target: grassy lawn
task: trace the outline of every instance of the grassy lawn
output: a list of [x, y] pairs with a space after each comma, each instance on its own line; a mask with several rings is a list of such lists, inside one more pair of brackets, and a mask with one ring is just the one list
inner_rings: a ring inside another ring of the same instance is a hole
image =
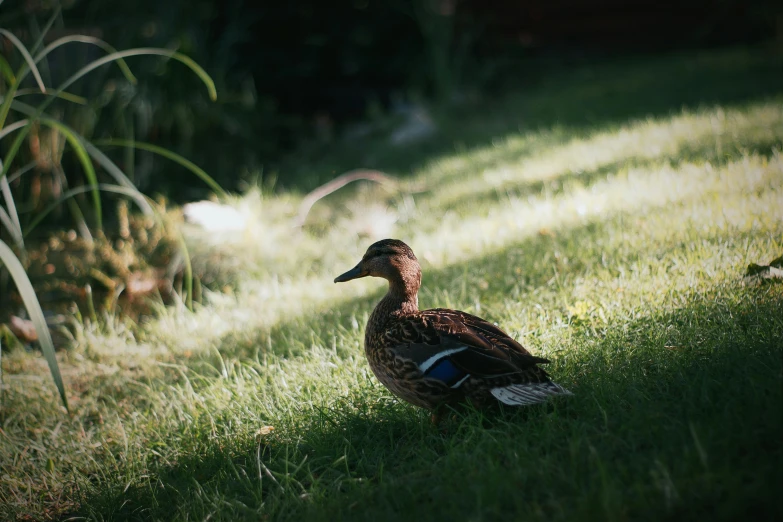
[[[779, 61], [755, 50], [680, 56], [566, 76], [558, 84], [535, 87], [448, 121], [446, 135], [461, 127], [482, 138], [423, 144], [385, 170], [405, 176], [397, 192], [368, 186], [333, 195], [313, 208], [312, 224], [300, 233], [290, 228], [299, 196], [254, 191], [232, 202], [252, 220], [244, 233], [208, 238], [189, 232], [197, 263], [216, 263], [234, 283], [221, 292], [212, 292], [194, 313], [175, 305], [140, 326], [115, 318], [101, 325], [77, 323], [73, 345], [59, 353], [73, 414], [62, 411], [40, 355], [20, 350], [3, 353], [3, 411], [0, 435], [0, 519], [177, 520], [542, 520], [769, 520], [783, 517], [779, 488], [783, 482], [783, 283], [743, 284], [748, 263], [766, 263], [783, 254], [783, 90]], [[364, 323], [385, 288], [379, 279], [334, 286], [332, 277], [353, 266], [377, 237], [399, 237], [413, 247], [424, 270], [420, 307], [456, 307], [495, 321], [535, 353], [550, 358], [552, 378], [576, 394], [545, 406], [487, 416], [477, 411], [455, 414], [445, 422], [446, 434], [433, 428], [425, 411], [396, 401], [371, 375], [362, 350]], [[406, 155], [378, 143], [375, 162], [390, 154]], [[348, 160], [337, 152], [323, 160], [329, 167]]]

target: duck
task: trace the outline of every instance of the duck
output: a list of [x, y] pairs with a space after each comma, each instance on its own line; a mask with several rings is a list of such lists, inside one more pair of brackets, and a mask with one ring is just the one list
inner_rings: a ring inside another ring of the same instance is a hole
[[573, 394], [553, 381], [541, 366], [550, 360], [532, 354], [498, 326], [467, 312], [443, 308], [419, 310], [418, 295], [422, 278], [421, 267], [412, 249], [402, 240], [385, 238], [370, 245], [359, 263], [353, 268], [335, 278], [334, 283], [341, 283], [364, 277], [376, 277], [388, 280], [388, 290], [369, 316], [365, 330], [364, 349], [371, 371], [387, 389], [402, 400], [430, 411], [432, 422], [438, 424], [447, 408], [468, 404], [481, 409], [503, 405], [515, 407], [542, 403], [553, 397]]

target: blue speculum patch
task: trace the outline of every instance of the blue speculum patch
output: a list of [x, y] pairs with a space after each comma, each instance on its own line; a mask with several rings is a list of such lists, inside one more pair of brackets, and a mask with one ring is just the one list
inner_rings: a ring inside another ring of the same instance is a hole
[[466, 373], [455, 366], [448, 358], [444, 358], [431, 367], [425, 374], [428, 377], [439, 380], [450, 386], [454, 385], [456, 383], [466, 375]]

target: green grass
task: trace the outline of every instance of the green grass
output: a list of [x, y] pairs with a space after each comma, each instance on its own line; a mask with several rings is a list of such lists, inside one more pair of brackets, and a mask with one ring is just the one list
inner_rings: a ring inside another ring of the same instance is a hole
[[[397, 520], [409, 517], [438, 520], [544, 520], [781, 519], [783, 512], [778, 490], [783, 480], [782, 419], [783, 284], [746, 286], [741, 278], [749, 262], [766, 263], [783, 253], [783, 104], [781, 94], [709, 99], [707, 104], [683, 109], [676, 74], [664, 82], [665, 60], [651, 64], [659, 94], [652, 103], [658, 116], [645, 116], [643, 99], [621, 120], [612, 92], [646, 81], [642, 66], [582, 83], [572, 92], [597, 93], [591, 112], [612, 111], [610, 120], [593, 125], [542, 124], [488, 137], [487, 144], [449, 152], [435, 151], [408, 176], [399, 194], [373, 189], [346, 191], [318, 204], [310, 228], [292, 234], [297, 196], [254, 192], [234, 202], [252, 221], [245, 233], [211, 240], [189, 231], [195, 263], [218, 262], [230, 275], [234, 288], [207, 294], [207, 302], [192, 313], [180, 306], [161, 310], [161, 317], [137, 327], [117, 319], [102, 325], [76, 325], [73, 346], [59, 354], [73, 415], [63, 414], [40, 356], [20, 351], [2, 354], [5, 384], [0, 453], [0, 517], [111, 520]], [[334, 286], [332, 278], [353, 265], [377, 236], [400, 237], [413, 247], [424, 267], [421, 307], [452, 306], [497, 322], [537, 354], [552, 358], [552, 376], [576, 394], [546, 407], [504, 411], [491, 417], [474, 410], [449, 417], [446, 435], [431, 427], [426, 412], [398, 402], [372, 377], [361, 350], [364, 322], [384, 289], [381, 280], [363, 280]], [[454, 121], [454, 125], [487, 129], [512, 126], [514, 105], [507, 111]], [[556, 107], [561, 93], [536, 91], [529, 95]], [[738, 64], [736, 53], [714, 53], [710, 63]], [[668, 71], [680, 71], [681, 58], [675, 58]]]

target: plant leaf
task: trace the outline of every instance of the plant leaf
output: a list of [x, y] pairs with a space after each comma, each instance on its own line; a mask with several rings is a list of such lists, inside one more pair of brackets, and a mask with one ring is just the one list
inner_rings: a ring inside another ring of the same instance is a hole
[[[43, 93], [47, 95], [55, 96], [61, 99], [82, 105], [87, 105], [87, 99], [83, 97], [66, 92], [59, 93], [59, 94], [46, 92], [48, 93]], [[41, 94], [37, 90], [31, 89], [19, 89], [14, 96], [15, 97], [32, 94]]]
[[[24, 127], [30, 123], [26, 118], [25, 120], [21, 120], [14, 123], [5, 127], [0, 130], [0, 139], [4, 138], [5, 136], [18, 129]], [[0, 160], [0, 177], [2, 177], [2, 172], [4, 172], [4, 169], [2, 169], [2, 163]]]
[[30, 317], [35, 327], [41, 348], [49, 366], [52, 376], [66, 410], [69, 410], [65, 390], [55, 353], [54, 345], [39, 302], [32, 286], [23, 267], [11, 249], [6, 243], [0, 240], [0, 260], [7, 268], [21, 296]]
[[97, 176], [91, 160], [79, 136], [67, 126], [56, 120], [46, 117], [41, 117], [40, 122], [54, 128], [61, 132], [69, 143], [77, 155], [89, 183], [93, 188], [93, 200], [96, 216], [96, 225], [99, 230], [102, 229], [102, 210], [99, 190], [98, 185]]
[[96, 185], [86, 185], [74, 188], [66, 191], [56, 200], [40, 211], [36, 212], [35, 216], [27, 226], [24, 231], [25, 235], [29, 234], [47, 215], [61, 204], [70, 198], [79, 194], [97, 190], [125, 195], [129, 197], [135, 201], [142, 211], [152, 210], [152, 207], [143, 194], [133, 187], [128, 187], [110, 184], [98, 184]]
[[0, 54], [0, 72], [6, 79], [9, 84], [14, 84], [16, 80], [12, 69], [10, 65], [6, 59]]
[[[53, 96], [46, 99], [37, 107], [35, 112], [30, 118], [34, 120], [43, 113], [48, 106], [60, 94], [76, 81], [90, 72], [105, 64], [131, 56], [150, 55], [166, 56], [178, 60], [193, 70], [206, 86], [212, 101], [216, 100], [217, 96], [213, 80], [197, 63], [188, 57], [179, 53], [165, 49], [151, 48], [137, 48], [111, 54], [87, 64], [72, 75], [54, 92]], [[23, 141], [29, 131], [29, 127], [18, 134], [5, 156], [5, 168], [10, 165], [21, 147]], [[2, 127], [10, 107], [11, 100], [9, 99], [17, 89], [14, 83], [6, 94], [6, 98], [0, 108], [0, 127]]]
[[226, 193], [219, 184], [202, 169], [182, 156], [162, 147], [147, 143], [130, 140], [113, 139], [111, 140], [102, 140], [96, 141], [96, 144], [101, 145], [130, 147], [155, 153], [172, 160], [189, 170], [201, 179], [221, 196], [225, 197]]
[[19, 233], [15, 225], [4, 208], [0, 207], [0, 223], [8, 230], [17, 246], [21, 249], [25, 248], [24, 247], [23, 238]]
[[11, 174], [8, 174], [6, 178], [9, 184], [13, 182], [27, 172], [33, 169], [36, 165], [36, 161], [31, 161], [23, 167]]
[[116, 179], [119, 184], [126, 187], [135, 189], [135, 186], [132, 182], [116, 164], [94, 145], [87, 140], [83, 140], [83, 144], [90, 155], [111, 175]]
[[4, 35], [7, 38], [14, 44], [22, 55], [25, 61], [33, 74], [41, 92], [45, 93], [46, 89], [37, 67], [32, 57], [26, 48], [19, 39], [8, 30], [0, 28], [0, 34]]
[[[119, 184], [136, 190], [134, 185], [130, 179], [100, 150], [73, 130], [72, 128], [62, 123], [59, 124], [66, 128], [78, 137], [88, 153], [97, 162], [112, 176], [116, 179]], [[36, 108], [32, 106], [16, 100], [12, 104], [12, 108], [26, 115], [33, 115], [37, 112]], [[150, 207], [143, 208], [144, 212], [148, 215], [153, 211]]]
[[[47, 34], [60, 14], [62, 7], [60, 3], [58, 2], [55, 7], [54, 11], [42, 30], [41, 30], [38, 38], [32, 47], [31, 50], [34, 54], [42, 44], [46, 34]], [[38, 63], [38, 60], [35, 61]]]
[[[116, 49], [104, 41], [97, 38], [85, 35], [70, 35], [58, 39], [52, 42], [37, 55], [35, 56], [34, 60], [37, 63], [46, 57], [50, 52], [59, 47], [68, 43], [84, 43], [96, 45], [108, 53], [117, 53]], [[128, 81], [133, 84], [137, 84], [137, 79], [123, 59], [118, 59], [117, 64]]]
[[208, 74], [192, 59], [180, 53], [166, 49], [154, 48], [135, 48], [129, 50], [121, 51], [110, 54], [102, 58], [97, 59], [83, 67], [71, 76], [58, 88], [57, 93], [61, 92], [83, 76], [103, 65], [115, 61], [132, 56], [155, 55], [169, 57], [181, 62], [188, 67], [200, 78], [207, 88], [211, 101], [217, 100], [217, 95], [214, 82]]
[[[24, 244], [21, 227], [14, 200], [11, 193], [9, 182], [7, 178], [6, 176], [0, 177], [0, 189], [6, 202], [7, 214], [1, 206], [0, 209], [5, 215], [5, 225], [13, 237], [15, 242], [20, 249], [24, 250]], [[0, 160], [0, 171], [2, 171], [2, 163]], [[12, 226], [9, 227], [7, 220], [11, 222]]]

